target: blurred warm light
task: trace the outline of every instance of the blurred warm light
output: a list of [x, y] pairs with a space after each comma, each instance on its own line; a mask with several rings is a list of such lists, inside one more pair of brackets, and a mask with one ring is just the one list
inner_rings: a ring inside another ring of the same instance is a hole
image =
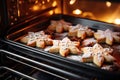
[[102, 20], [109, 23], [113, 23], [113, 20], [111, 19], [107, 19], [109, 20]]
[[75, 0], [70, 0], [69, 4], [72, 5], [77, 1]]
[[47, 2], [50, 2], [50, 0], [47, 0]]
[[45, 4], [45, 1], [42, 1], [42, 4]]
[[46, 7], [47, 6], [43, 5], [42, 4], [41, 9], [46, 9]]
[[115, 19], [114, 23], [116, 24], [120, 24], [120, 19], [116, 18], [118, 19]]
[[18, 8], [18, 17], [20, 17], [20, 10]]
[[39, 6], [38, 5], [34, 5], [32, 8], [33, 11], [35, 11], [39, 10]]
[[19, 1], [19, 4], [22, 4], [22, 1]]
[[113, 4], [112, 3], [108, 1], [106, 1], [106, 6], [109, 7]]
[[17, 21], [19, 19], [16, 18], [13, 20]]
[[52, 11], [57, 14], [60, 13], [61, 13], [61, 9], [57, 8]]
[[82, 14], [82, 11], [79, 9], [75, 9], [74, 11], [73, 9], [73, 14], [80, 15], [78, 14]]
[[96, 19], [92, 12], [84, 12], [82, 15], [82, 17], [88, 17], [86, 18]]
[[38, 1], [38, 0], [36, 0], [35, 2], [37, 5]]
[[49, 14], [51, 15], [55, 12], [52, 10], [48, 12], [50, 13]]
[[54, 7], [58, 4], [57, 3], [55, 0], [52, 4], [53, 8]]

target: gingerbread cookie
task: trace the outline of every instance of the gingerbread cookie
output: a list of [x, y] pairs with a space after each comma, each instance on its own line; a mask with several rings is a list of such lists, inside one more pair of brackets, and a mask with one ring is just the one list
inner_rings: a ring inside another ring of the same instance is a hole
[[49, 52], [54, 53], [60, 53], [61, 56], [66, 56], [70, 53], [75, 54], [79, 54], [80, 52], [79, 48], [78, 48], [80, 44], [79, 42], [75, 41], [71, 41], [69, 38], [65, 37], [64, 39], [60, 40], [53, 40], [53, 45], [49, 50]]
[[110, 62], [114, 61], [115, 60], [114, 57], [113, 57], [110, 55], [113, 51], [113, 49], [107, 48], [103, 48], [100, 44], [96, 43], [93, 47], [85, 47], [81, 49], [83, 52], [84, 53], [82, 57], [82, 61], [85, 62], [92, 62], [98, 66], [99, 67], [101, 67], [105, 61]]
[[113, 32], [109, 29], [108, 29], [104, 31], [100, 30], [98, 30], [98, 31], [94, 33], [94, 37], [96, 38], [98, 42], [104, 42], [109, 45], [112, 45], [114, 41], [115, 42], [120, 43], [120, 32]]
[[45, 31], [41, 31], [37, 32], [29, 32], [27, 36], [21, 38], [20, 41], [23, 43], [27, 44], [29, 46], [35, 46], [41, 48], [43, 48], [47, 45], [52, 45], [52, 40], [50, 35], [47, 35], [43, 32]]
[[65, 20], [54, 21], [56, 20], [51, 20], [51, 24], [48, 26], [48, 30], [53, 31], [59, 33], [63, 33], [61, 32], [68, 31], [70, 29], [71, 23], [67, 22], [63, 21]]

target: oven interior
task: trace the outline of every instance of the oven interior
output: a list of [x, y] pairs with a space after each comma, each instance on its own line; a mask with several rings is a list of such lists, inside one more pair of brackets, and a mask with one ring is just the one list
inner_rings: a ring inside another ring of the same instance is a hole
[[[43, 51], [43, 50], [30, 47], [20, 43], [19, 39], [24, 36], [29, 32], [33, 31], [34, 32], [46, 29], [50, 23], [51, 20], [58, 20], [63, 19], [66, 21], [70, 22], [74, 25], [78, 24], [79, 23], [85, 26], [89, 26], [96, 31], [97, 29], [104, 30], [109, 29], [113, 31], [120, 31], [119, 24], [119, 12], [120, 14], [119, 7], [119, 1], [115, 0], [108, 0], [110, 1], [102, 0], [104, 1], [98, 0], [93, 1], [95, 0], [90, 1], [86, 0], [8, 0], [1, 0], [0, 2], [2, 3], [0, 7], [0, 11], [3, 11], [3, 13], [0, 13], [0, 37], [1, 35], [0, 44], [1, 42], [0, 48], [1, 66], [0, 70], [2, 75], [1, 75], [0, 79], [8, 78], [7, 80], [15, 79], [19, 80], [22, 79], [35, 80], [33, 79], [44, 80], [50, 80], [79, 79], [85, 80], [92, 79], [90, 80], [99, 79], [97, 80], [106, 79], [119, 79], [120, 72], [113, 72], [105, 71], [95, 67], [87, 66], [84, 64], [74, 61], [69, 60], [58, 55], [51, 54]], [[92, 70], [93, 74], [89, 74]], [[111, 77], [107, 77], [105, 76], [110, 76], [111, 74]], [[101, 12], [99, 11], [102, 10]], [[75, 66], [70, 66], [73, 65]]]
[[[41, 0], [11, 0], [9, 1], [1, 1], [1, 3], [4, 3], [0, 5], [2, 6], [1, 11], [3, 8], [7, 8], [7, 10], [3, 10], [7, 12], [6, 14], [1, 13], [1, 17], [2, 17], [6, 15], [5, 19], [6, 18], [10, 18], [9, 19], [8, 21], [9, 25], [14, 25], [25, 21], [26, 20], [31, 20], [33, 18], [37, 18], [34, 16], [39, 16], [43, 13], [50, 16], [50, 15], [57, 14], [62, 14], [71, 15], [79, 17], [87, 18], [95, 20], [104, 21], [104, 22], [119, 24], [119, 12], [120, 14], [119, 7], [119, 0], [99, 0], [93, 1], [95, 0], [90, 1], [86, 0], [80, 0], [82, 1], [76, 0], [45, 0], [39, 1]], [[100, 11], [101, 10], [103, 11]], [[118, 20], [118, 23], [117, 22]]]

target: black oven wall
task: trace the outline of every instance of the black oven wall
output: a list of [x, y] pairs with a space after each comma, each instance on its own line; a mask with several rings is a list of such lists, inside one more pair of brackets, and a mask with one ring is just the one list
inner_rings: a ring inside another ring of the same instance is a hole
[[5, 30], [8, 25], [8, 17], [7, 13], [6, 0], [0, 0], [0, 37], [3, 37], [5, 33]]

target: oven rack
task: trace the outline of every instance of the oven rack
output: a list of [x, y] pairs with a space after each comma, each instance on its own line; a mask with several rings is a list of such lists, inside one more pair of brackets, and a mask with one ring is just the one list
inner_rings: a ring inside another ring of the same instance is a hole
[[[23, 60], [26, 59], [24, 60], [29, 60], [35, 62], [37, 61], [34, 61], [19, 55], [13, 53], [5, 50], [0, 50], [0, 56], [2, 59], [1, 58], [0, 62], [2, 65], [1, 67], [0, 65], [0, 70], [4, 70], [5, 72], [1, 74], [7, 74], [5, 75], [0, 76], [0, 79], [4, 79], [5, 76], [5, 78], [11, 78], [9, 79], [5, 79], [6, 80], [12, 80], [10, 79], [17, 80], [15, 79], [19, 80], [66, 80], [68, 79], [60, 76], [47, 71], [47, 70], [40, 69], [40, 66], [39, 67], [39, 68], [38, 68], [34, 66], [29, 64], [31, 62], [27, 63], [25, 62], [28, 62]], [[13, 62], [10, 64], [8, 63]], [[6, 65], [7, 64], [9, 65]], [[24, 78], [25, 76], [25, 79]]]
[[13, 69], [3, 66], [1, 66], [0, 69], [0, 79], [3, 80], [38, 80], [34, 78], [24, 74]]
[[[59, 78], [56, 80], [60, 80], [58, 79], [63, 80], [69, 80], [73, 79], [77, 80], [80, 79], [85, 80], [89, 80], [89, 79], [79, 75], [74, 74], [71, 72], [67, 72], [58, 68], [51, 66], [47, 64], [42, 63], [34, 60], [30, 58], [24, 57], [17, 54], [12, 53], [4, 50], [1, 50], [0, 52], [2, 52], [2, 54], [8, 53], [6, 55], [6, 56], [8, 59], [16, 62], [22, 64], [33, 68], [39, 71], [46, 72], [44, 73], [51, 74], [49, 75]], [[59, 74], [58, 72], [59, 70]]]

